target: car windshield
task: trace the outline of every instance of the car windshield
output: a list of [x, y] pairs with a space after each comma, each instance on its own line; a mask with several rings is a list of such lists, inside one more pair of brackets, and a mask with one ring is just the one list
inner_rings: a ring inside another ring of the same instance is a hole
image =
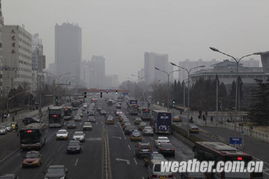
[[39, 154], [37, 153], [26, 153], [25, 159], [26, 158], [38, 158], [39, 156]]
[[155, 164], [154, 167], [153, 171], [156, 172], [160, 172], [161, 170], [161, 165], [159, 164]]
[[83, 135], [85, 133], [78, 131], [77, 131], [73, 134], [76, 135]]
[[67, 134], [67, 131], [63, 130], [61, 130], [56, 133], [60, 134]]

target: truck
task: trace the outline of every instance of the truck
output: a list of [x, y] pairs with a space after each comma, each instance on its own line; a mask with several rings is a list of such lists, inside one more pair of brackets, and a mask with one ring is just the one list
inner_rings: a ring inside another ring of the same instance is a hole
[[171, 134], [172, 132], [172, 126], [171, 128], [172, 121], [172, 117], [171, 113], [163, 110], [153, 110], [152, 112], [153, 116], [150, 122], [153, 129], [156, 134]]
[[138, 101], [135, 99], [129, 99], [127, 103], [127, 109], [130, 115], [138, 115], [139, 111]]

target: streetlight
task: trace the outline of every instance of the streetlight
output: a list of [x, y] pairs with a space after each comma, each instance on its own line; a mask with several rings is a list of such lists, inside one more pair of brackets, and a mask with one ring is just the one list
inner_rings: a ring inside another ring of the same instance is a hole
[[169, 90], [170, 76], [172, 74], [177, 71], [181, 71], [179, 70], [174, 70], [169, 72], [162, 70], [157, 67], [153, 67], [156, 68], [154, 69], [161, 72], [167, 75], [168, 79], [167, 95], [167, 110], [169, 110], [170, 95]]
[[190, 108], [190, 75], [191, 71], [198, 68], [202, 68], [206, 66], [203, 65], [190, 68], [189, 69], [175, 64], [176, 63], [170, 62], [170, 64], [177, 67], [182, 69], [186, 71], [188, 76], [187, 75], [188, 83], [188, 108]]
[[221, 51], [214, 47], [209, 47], [209, 49], [215, 52], [222, 54], [231, 58], [235, 61], [236, 65], [236, 71], [237, 75], [236, 84], [236, 88], [235, 105], [235, 109], [237, 112], [239, 105], [240, 107], [240, 100], [238, 100], [240, 96], [240, 91], [238, 90], [239, 88], [239, 67], [240, 61], [244, 58], [254, 55], [258, 55], [261, 53], [253, 53], [245, 55], [239, 58], [236, 58], [233, 56]]

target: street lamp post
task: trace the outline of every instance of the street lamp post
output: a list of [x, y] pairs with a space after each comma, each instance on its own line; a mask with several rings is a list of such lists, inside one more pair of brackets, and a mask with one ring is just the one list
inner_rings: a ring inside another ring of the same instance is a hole
[[254, 55], [258, 55], [261, 53], [253, 53], [245, 55], [239, 58], [236, 58], [233, 56], [219, 50], [218, 49], [213, 47], [209, 47], [211, 51], [217, 52], [231, 58], [235, 61], [236, 65], [236, 72], [237, 76], [236, 83], [236, 88], [235, 105], [235, 110], [237, 111], [239, 109], [240, 103], [239, 96], [240, 98], [239, 83], [239, 65], [241, 60], [247, 57]]
[[198, 68], [202, 68], [206, 66], [203, 65], [190, 68], [189, 69], [181, 66], [177, 65], [176, 64], [171, 62], [170, 64], [177, 67], [182, 69], [186, 71], [187, 73], [187, 78], [188, 82], [187, 87], [188, 85], [188, 92], [187, 90], [188, 94], [188, 98], [187, 105], [189, 109], [190, 107], [190, 75], [192, 71], [193, 70]]
[[170, 79], [170, 75], [177, 71], [181, 71], [179, 70], [174, 70], [169, 72], [162, 70], [157, 67], [155, 67], [155, 70], [159, 71], [167, 75], [168, 80], [167, 93], [167, 111], [169, 111], [170, 97], [169, 89]]

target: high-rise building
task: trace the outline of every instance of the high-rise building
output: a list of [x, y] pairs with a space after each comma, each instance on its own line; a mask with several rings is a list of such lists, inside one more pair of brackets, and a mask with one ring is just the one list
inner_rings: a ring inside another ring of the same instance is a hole
[[58, 79], [58, 81], [65, 81], [69, 80], [72, 84], [76, 86], [80, 84], [80, 67], [81, 63], [82, 41], [82, 36], [81, 29], [78, 25], [74, 25], [69, 23], [64, 23], [61, 25], [56, 24], [55, 29], [55, 55], [56, 71]]
[[5, 43], [3, 43], [3, 63], [5, 69], [3, 75], [3, 81], [4, 91], [7, 92], [11, 89], [20, 86], [26, 88], [31, 88], [32, 84], [32, 35], [23, 27], [16, 25], [4, 25], [3, 28], [2, 38]]
[[104, 88], [105, 86], [106, 81], [105, 64], [105, 58], [102, 56], [93, 56], [91, 60], [92, 72], [93, 70], [92, 78], [93, 76], [91, 83], [93, 88]]
[[144, 78], [147, 84], [150, 84], [155, 82], [160, 83], [161, 83], [167, 82], [168, 79], [166, 74], [161, 72], [157, 70], [155, 70], [155, 66], [156, 67], [163, 71], [168, 72], [172, 69], [171, 65], [168, 62], [168, 55], [166, 54], [159, 54], [151, 52], [145, 52], [144, 55]]
[[3, 63], [3, 49], [2, 49], [3, 47], [2, 34], [4, 23], [4, 19], [2, 13], [2, 5], [1, 0], [0, 1], [0, 97], [3, 93], [3, 80], [2, 80], [4, 68]]
[[34, 90], [34, 91], [39, 88], [42, 88], [42, 84], [44, 84], [44, 74], [43, 70], [45, 69], [46, 65], [46, 59], [44, 54], [43, 53], [43, 47], [42, 40], [40, 39], [38, 34], [34, 34], [33, 37], [33, 47], [32, 63], [33, 77], [32, 90]]

